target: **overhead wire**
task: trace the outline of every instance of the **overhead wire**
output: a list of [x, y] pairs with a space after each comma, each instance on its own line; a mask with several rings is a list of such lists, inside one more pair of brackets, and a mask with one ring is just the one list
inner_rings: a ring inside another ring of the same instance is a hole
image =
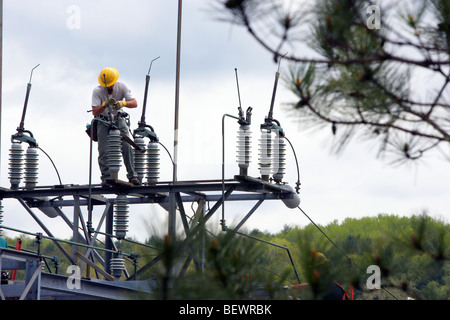
[[[348, 259], [351, 264], [351, 265], [355, 265], [360, 271], [365, 271], [356, 263], [332, 240], [323, 230], [323, 229], [318, 226], [306, 213], [300, 206], [296, 207], [301, 211], [316, 228], [332, 243], [334, 247]], [[397, 300], [400, 300], [393, 293], [388, 290], [385, 286], [381, 285], [381, 288]]]
[[[296, 206], [305, 216], [332, 244], [350, 263], [350, 265], [354, 265], [361, 271], [363, 271], [361, 267], [356, 263], [328, 236], [326, 232], [315, 223], [300, 206]], [[295, 159], [297, 171], [297, 178], [298, 176], [297, 184], [297, 188], [300, 186], [300, 175], [298, 159], [294, 148], [293, 145], [290, 140], [286, 137], [285, 138], [288, 142], [290, 145]], [[397, 300], [399, 300], [396, 296], [389, 291], [385, 286], [381, 286], [381, 288]], [[297, 194], [298, 193], [298, 189], [297, 190]]]
[[284, 138], [287, 140], [290, 145], [293, 153], [296, 164], [297, 172], [297, 176], [296, 189], [297, 193], [299, 193], [299, 189], [301, 184], [300, 181], [300, 175], [298, 159], [294, 148], [293, 145], [289, 139], [285, 136]]
[[52, 164], [55, 170], [58, 177], [58, 179], [61, 186], [62, 184], [61, 180], [60, 175], [56, 166], [54, 162], [50, 156], [40, 147], [38, 146], [37, 148], [43, 152], [48, 158]]

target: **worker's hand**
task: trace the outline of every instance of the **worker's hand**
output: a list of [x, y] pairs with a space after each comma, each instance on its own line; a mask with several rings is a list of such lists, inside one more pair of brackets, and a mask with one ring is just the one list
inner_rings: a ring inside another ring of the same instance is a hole
[[118, 110], [125, 106], [127, 105], [125, 104], [127, 104], [125, 100], [120, 100], [122, 101], [117, 101], [114, 106], [115, 109]]
[[116, 104], [116, 100], [114, 98], [110, 97], [108, 100], [107, 102], [106, 100], [102, 103], [102, 107], [106, 107], [108, 105], [108, 101], [109, 101], [109, 104], [113, 106], [114, 105]]

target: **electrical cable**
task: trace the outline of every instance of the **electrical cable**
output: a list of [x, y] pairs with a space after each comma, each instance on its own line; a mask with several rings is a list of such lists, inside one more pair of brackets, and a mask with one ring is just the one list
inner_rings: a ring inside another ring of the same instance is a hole
[[38, 146], [37, 148], [43, 152], [48, 158], [51, 162], [55, 170], [59, 180], [60, 185], [62, 185], [62, 184], [61, 180], [60, 175], [55, 164], [51, 158], [42, 148]]
[[[333, 244], [347, 259], [353, 263], [351, 258], [341, 249], [337, 246], [335, 242], [321, 229], [301, 208], [300, 206], [296, 207], [302, 212], [317, 229]], [[356, 263], [355, 265], [359, 268], [360, 268]]]
[[299, 189], [301, 184], [300, 181], [300, 174], [298, 161], [296, 153], [292, 143], [291, 143], [289, 139], [285, 136], [284, 138], [287, 140], [290, 145], [293, 152], [294, 157], [295, 159], [297, 170], [297, 174], [298, 178], [296, 184], [296, 192], [299, 193]]
[[[312, 220], [300, 206], [296, 207], [302, 212], [317, 229], [333, 244], [336, 249], [340, 252], [350, 261], [351, 265], [355, 265], [360, 271], [364, 270], [357, 264], [339, 247], [336, 244], [317, 224]], [[397, 300], [400, 300], [386, 288], [382, 285], [381, 288]]]
[[[333, 245], [341, 254], [347, 258], [351, 265], [355, 265], [362, 272], [362, 268], [357, 264], [338, 246], [336, 244], [316, 223], [312, 220], [300, 206], [296, 206], [308, 219]], [[297, 194], [300, 184], [300, 174], [298, 161], [296, 153], [292, 143], [291, 142], [286, 136], [285, 138], [288, 142], [290, 145], [293, 152], [296, 163], [297, 169], [298, 180], [297, 181]], [[391, 293], [388, 289], [383, 286], [380, 287], [384, 290], [394, 298], [397, 300], [399, 300], [396, 296]]]
[[172, 163], [173, 165], [174, 163], [173, 159], [169, 151], [162, 143], [158, 141], [158, 145], [159, 143], [166, 151]]

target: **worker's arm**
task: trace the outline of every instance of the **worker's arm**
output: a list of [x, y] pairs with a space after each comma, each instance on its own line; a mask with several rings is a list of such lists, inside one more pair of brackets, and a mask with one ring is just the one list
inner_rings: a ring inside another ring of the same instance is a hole
[[[102, 113], [107, 107], [107, 105], [105, 101], [101, 106], [92, 106], [92, 112], [94, 117]], [[135, 98], [132, 99], [128, 101], [124, 101], [125, 103], [124, 105], [122, 102], [122, 105], [128, 108], [136, 108], [137, 106], [137, 102]]]
[[137, 106], [137, 102], [135, 98], [132, 99], [128, 101], [126, 101], [126, 104], [124, 106], [128, 108], [136, 108]]
[[100, 114], [105, 110], [106, 106], [106, 105], [102, 106], [92, 106], [92, 112], [94, 117], [99, 115]]

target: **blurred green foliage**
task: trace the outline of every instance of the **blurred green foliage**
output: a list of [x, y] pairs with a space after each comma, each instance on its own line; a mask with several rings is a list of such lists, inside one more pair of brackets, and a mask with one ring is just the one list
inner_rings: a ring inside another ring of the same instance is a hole
[[[186, 244], [184, 239], [173, 240], [151, 236], [146, 242], [150, 247], [127, 241], [116, 242], [118, 249], [125, 253], [135, 253], [139, 257], [135, 266], [129, 258], [125, 264], [130, 274], [159, 256], [159, 260], [138, 277], [151, 281], [155, 291], [154, 295], [142, 297], [148, 299], [328, 299], [331, 285], [335, 279], [350, 295], [352, 287], [355, 299], [421, 299], [446, 300], [450, 298], [450, 229], [448, 223], [431, 218], [426, 215], [407, 217], [381, 214], [377, 216], [358, 219], [348, 218], [341, 222], [335, 221], [325, 226], [319, 226], [333, 242], [329, 241], [314, 225], [298, 226], [285, 226], [283, 230], [276, 234], [254, 230], [248, 233], [237, 234], [232, 231], [213, 233], [201, 231]], [[52, 273], [56, 271], [51, 257], [58, 256], [59, 273], [64, 274], [70, 264], [49, 239], [43, 239], [39, 250], [45, 257]], [[381, 289], [367, 289], [366, 282], [371, 273], [366, 271], [369, 265], [379, 266], [381, 273]], [[30, 236], [22, 238], [22, 249], [37, 251], [38, 242]], [[293, 290], [292, 286], [298, 284], [296, 270], [302, 283], [310, 284], [306, 290]], [[326, 257], [326, 262], [317, 260], [318, 251]], [[14, 246], [16, 239], [6, 238], [10, 246]], [[63, 244], [67, 251], [72, 250], [69, 245]], [[292, 263], [287, 253], [286, 248], [291, 252]], [[96, 277], [92, 268], [89, 277]], [[88, 275], [83, 270], [83, 277]]]

